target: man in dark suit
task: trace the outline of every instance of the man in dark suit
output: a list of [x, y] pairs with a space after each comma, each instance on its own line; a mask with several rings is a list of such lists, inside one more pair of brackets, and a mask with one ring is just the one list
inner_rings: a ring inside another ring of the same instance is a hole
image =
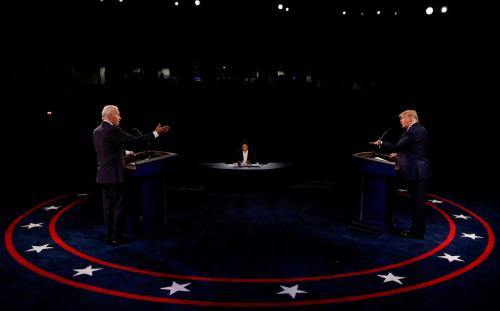
[[96, 182], [102, 187], [102, 197], [104, 216], [104, 222], [106, 233], [106, 243], [110, 245], [117, 245], [122, 242], [125, 218], [124, 184], [125, 162], [123, 158], [125, 144], [137, 144], [153, 140], [160, 135], [168, 132], [170, 127], [159, 124], [153, 132], [137, 137], [124, 132], [119, 126], [121, 118], [118, 107], [113, 105], [106, 105], [102, 111], [102, 122], [93, 132], [93, 141], [97, 156], [97, 175]]
[[256, 154], [254, 150], [250, 149], [249, 148], [249, 144], [247, 140], [243, 140], [241, 144], [241, 147], [235, 153], [235, 159], [239, 166], [240, 165], [249, 165], [255, 162], [256, 160]]
[[401, 236], [407, 238], [423, 238], [425, 230], [425, 197], [428, 185], [428, 179], [431, 175], [431, 168], [428, 156], [428, 135], [426, 130], [419, 122], [418, 116], [416, 110], [406, 110], [399, 114], [401, 127], [405, 130], [398, 142], [395, 144], [379, 140], [371, 143], [391, 151], [391, 158], [396, 159], [396, 168], [398, 175], [402, 182], [408, 186], [408, 191], [411, 198], [412, 222], [410, 230], [404, 230], [400, 232]]

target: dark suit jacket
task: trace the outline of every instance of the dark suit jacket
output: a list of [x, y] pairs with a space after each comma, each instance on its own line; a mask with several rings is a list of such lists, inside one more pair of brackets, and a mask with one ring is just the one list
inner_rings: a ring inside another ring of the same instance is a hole
[[103, 121], [93, 132], [93, 140], [98, 162], [96, 183], [120, 183], [124, 182], [124, 178], [125, 164], [123, 158], [123, 151], [124, 144], [137, 144], [155, 139], [153, 132], [137, 137], [124, 132], [121, 128], [114, 126], [107, 122]]
[[431, 166], [428, 157], [428, 135], [426, 130], [420, 123], [415, 123], [406, 130], [396, 144], [383, 141], [383, 146], [394, 152], [398, 152], [398, 164], [400, 168], [400, 175], [403, 180], [408, 181], [414, 181], [426, 179], [431, 176]]
[[[248, 150], [248, 155], [247, 160], [251, 163], [255, 163], [256, 159], [256, 153], [251, 149]], [[236, 162], [242, 162], [243, 160], [243, 151], [240, 149], [236, 151], [234, 157]]]

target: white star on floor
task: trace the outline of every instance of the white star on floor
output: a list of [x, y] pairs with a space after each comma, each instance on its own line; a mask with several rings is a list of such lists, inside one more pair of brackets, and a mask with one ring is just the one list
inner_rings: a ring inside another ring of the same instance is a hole
[[468, 234], [470, 233], [462, 233], [462, 236], [461, 237], [473, 239], [474, 240], [478, 239], [482, 239], [483, 238], [482, 236], [478, 236], [474, 233]]
[[397, 192], [408, 192], [408, 190], [406, 189], [396, 189]]
[[437, 256], [440, 258], [447, 259], [449, 262], [458, 261], [464, 262], [465, 261], [459, 258], [460, 257], [459, 255], [455, 256], [449, 255], [451, 254], [444, 253], [444, 256]]
[[92, 265], [90, 265], [85, 268], [81, 269], [72, 269], [77, 272], [77, 273], [73, 275], [73, 277], [75, 276], [82, 275], [86, 275], [93, 276], [93, 272], [100, 270], [102, 270], [102, 268], [92, 268]]
[[43, 209], [47, 211], [52, 210], [57, 210], [63, 206], [57, 206], [51, 205], [53, 206], [47, 206], [43, 208]]
[[472, 218], [471, 216], [467, 216], [462, 214], [459, 215], [453, 214], [453, 217], [456, 219], [467, 219]]
[[431, 199], [427, 201], [430, 202], [434, 204], [441, 204], [444, 202], [439, 200], [434, 199]]
[[90, 196], [90, 194], [88, 193], [79, 193], [75, 196], [82, 197]]
[[190, 292], [190, 290], [186, 288], [186, 287], [190, 285], [192, 283], [179, 284], [174, 281], [173, 281], [171, 286], [161, 288], [161, 290], [168, 290], [170, 291], [169, 295], [171, 295], [179, 291], [186, 292]]
[[403, 283], [399, 280], [407, 277], [396, 276], [389, 272], [387, 275], [376, 275], [382, 278], [384, 278], [384, 283], [389, 282], [394, 282], [398, 283], [402, 285]]
[[282, 289], [282, 291], [277, 293], [278, 294], [289, 294], [294, 300], [297, 293], [307, 293], [306, 291], [300, 290], [298, 288], [298, 284], [291, 287], [288, 287], [280, 285], [280, 286]]
[[50, 247], [49, 244], [44, 244], [46, 245], [36, 246], [32, 246], [32, 248], [25, 251], [25, 252], [29, 252], [36, 251], [38, 253], [42, 252], [44, 250], [51, 249], [54, 247]]
[[43, 222], [41, 223], [30, 223], [27, 225], [20, 226], [28, 229], [31, 229], [37, 227], [44, 227], [42, 226]]

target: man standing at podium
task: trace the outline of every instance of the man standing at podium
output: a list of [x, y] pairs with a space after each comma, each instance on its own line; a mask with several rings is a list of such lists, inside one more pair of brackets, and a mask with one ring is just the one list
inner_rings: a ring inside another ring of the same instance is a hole
[[428, 179], [431, 175], [431, 168], [428, 156], [428, 135], [426, 130], [419, 122], [418, 116], [416, 110], [405, 110], [399, 114], [401, 126], [405, 130], [398, 142], [395, 144], [380, 140], [370, 143], [391, 151], [391, 158], [396, 159], [396, 170], [401, 181], [407, 185], [410, 196], [410, 200], [412, 216], [412, 224], [410, 229], [401, 231], [400, 236], [407, 238], [416, 238], [423, 239], [425, 231], [425, 197], [428, 185]]
[[106, 243], [109, 245], [117, 245], [122, 243], [125, 218], [124, 183], [124, 179], [125, 163], [123, 158], [124, 148], [124, 144], [136, 144], [153, 140], [160, 135], [168, 132], [170, 127], [159, 124], [153, 132], [137, 137], [124, 132], [119, 126], [121, 118], [118, 107], [113, 105], [106, 105], [102, 111], [102, 122], [93, 132], [93, 141], [97, 156], [97, 175], [96, 182], [101, 185], [102, 193], [102, 200], [104, 216], [104, 222], [106, 234]]

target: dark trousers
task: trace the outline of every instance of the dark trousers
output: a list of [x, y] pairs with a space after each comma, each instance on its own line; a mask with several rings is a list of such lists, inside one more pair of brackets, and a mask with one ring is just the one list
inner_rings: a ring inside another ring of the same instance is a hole
[[425, 229], [425, 218], [426, 206], [425, 202], [426, 194], [428, 186], [428, 180], [424, 179], [413, 182], [408, 183], [408, 190], [411, 197], [410, 200], [412, 216], [412, 224], [410, 230], [414, 233], [418, 235], [424, 235]]
[[[409, 182], [404, 182], [400, 180], [394, 184], [390, 181], [389, 185], [389, 189], [404, 188], [408, 188], [409, 202], [409, 207], [412, 219], [412, 224], [410, 230], [416, 235], [424, 235], [425, 231], [425, 222], [426, 206], [425, 201], [428, 184], [428, 179], [424, 179], [419, 181]], [[397, 201], [399, 201], [399, 194], [397, 198], [395, 193], [387, 195], [388, 200], [387, 205], [386, 223], [389, 230], [394, 228], [394, 209]]]
[[106, 233], [106, 240], [110, 241], [113, 240], [118, 240], [122, 239], [123, 235], [125, 216], [124, 184], [101, 184], [102, 191], [104, 222]]

